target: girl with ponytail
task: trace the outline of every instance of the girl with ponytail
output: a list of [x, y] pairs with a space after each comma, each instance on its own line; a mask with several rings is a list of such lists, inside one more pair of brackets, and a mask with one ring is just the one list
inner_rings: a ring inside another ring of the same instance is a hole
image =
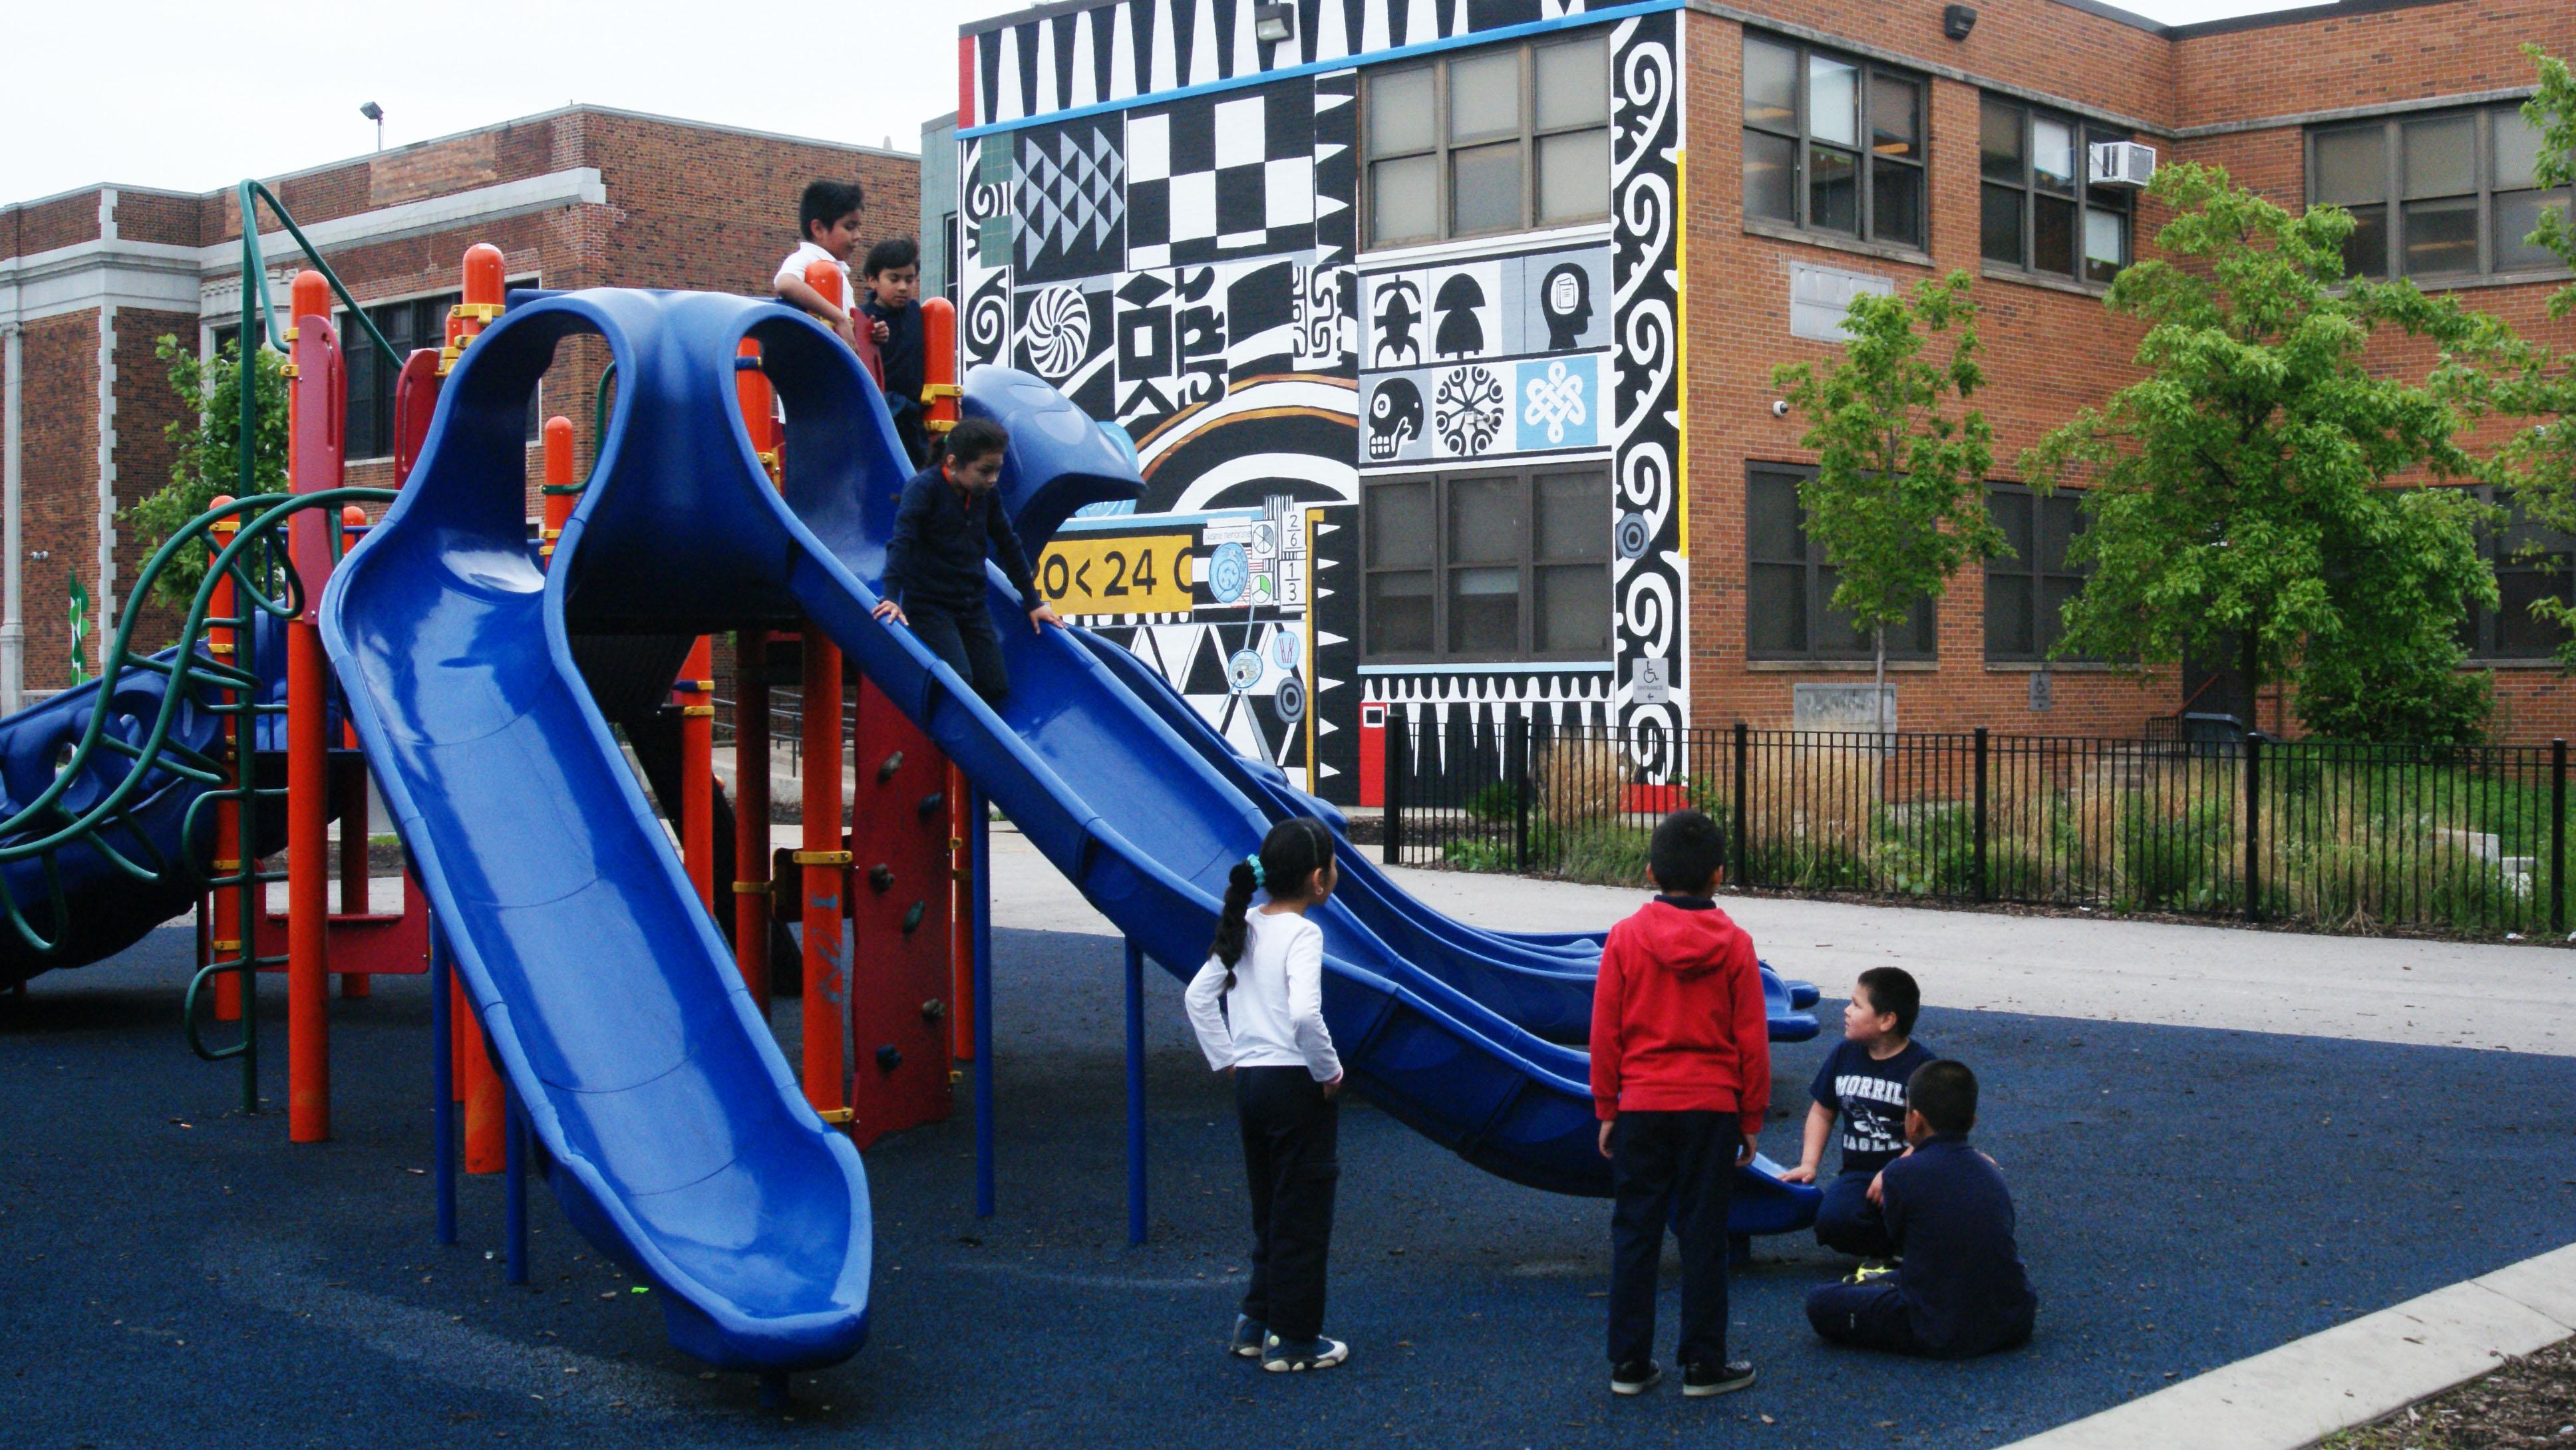
[[1337, 882], [1333, 834], [1317, 819], [1297, 816], [1274, 825], [1258, 852], [1233, 865], [1209, 958], [1186, 991], [1188, 1014], [1211, 1067], [1234, 1077], [1255, 1232], [1251, 1281], [1235, 1323], [1228, 1351], [1277, 1373], [1329, 1368], [1347, 1359], [1347, 1345], [1321, 1335], [1337, 1165], [1337, 1099], [1343, 1072], [1321, 1010], [1322, 931], [1305, 913], [1327, 899]]

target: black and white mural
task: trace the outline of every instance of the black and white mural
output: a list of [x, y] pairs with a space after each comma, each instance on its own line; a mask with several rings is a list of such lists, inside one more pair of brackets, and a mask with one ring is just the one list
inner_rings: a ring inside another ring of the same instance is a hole
[[[966, 363], [1009, 363], [1043, 377], [1132, 439], [1147, 492], [1134, 508], [1101, 508], [1069, 522], [1040, 560], [1040, 586], [1060, 609], [1130, 648], [1178, 688], [1232, 743], [1337, 802], [1373, 799], [1368, 757], [1389, 709], [1484, 731], [1525, 713], [1564, 725], [1681, 718], [1676, 674], [1661, 698], [1629, 688], [1636, 658], [1680, 659], [1675, 197], [1679, 156], [1673, 15], [1621, 6], [1612, 44], [1613, 218], [1605, 225], [1373, 254], [1358, 253], [1359, 72], [1344, 66], [1263, 79], [1265, 73], [1527, 23], [1581, 23], [1584, 0], [1297, 0], [1296, 39], [1273, 50], [1253, 40], [1251, 0], [1117, 0], [979, 31], [962, 42], [960, 332]], [[1599, 460], [1614, 476], [1616, 659], [1545, 666], [1362, 668], [1359, 658], [1361, 474], [1528, 459]]]

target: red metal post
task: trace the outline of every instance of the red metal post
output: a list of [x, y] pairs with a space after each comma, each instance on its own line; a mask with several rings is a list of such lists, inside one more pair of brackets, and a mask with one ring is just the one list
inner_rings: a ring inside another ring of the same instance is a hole
[[872, 378], [882, 385], [883, 369], [871, 322], [858, 308], [855, 299], [845, 299], [841, 264], [826, 259], [820, 259], [807, 265], [805, 276], [806, 283], [833, 305], [844, 307], [851, 315], [853, 344], [860, 362]]
[[[228, 887], [214, 891], [208, 954], [212, 960], [237, 955], [244, 950], [245, 929], [239, 891]], [[222, 853], [237, 849], [240, 841], [240, 804], [228, 798], [217, 803], [213, 873], [219, 876], [237, 874], [246, 864]], [[217, 1021], [238, 1021], [241, 1013], [241, 981], [234, 973], [226, 973], [215, 978], [214, 1015]], [[208, 629], [209, 651], [220, 664], [238, 664], [234, 628], [219, 624]], [[217, 580], [210, 604], [210, 617], [217, 620], [231, 619], [235, 610], [235, 585], [229, 573]], [[239, 531], [238, 517], [227, 517], [211, 527], [210, 559], [228, 547]], [[238, 788], [249, 765], [246, 752], [242, 752], [226, 785]], [[222, 727], [228, 745], [237, 737], [236, 719], [228, 714]], [[211, 506], [219, 509], [236, 502], [229, 494], [213, 498]], [[218, 697], [225, 703], [233, 702], [237, 697], [227, 690]]]
[[810, 1104], [830, 1120], [847, 1122], [846, 1070], [841, 1024], [848, 1006], [848, 964], [843, 945], [843, 892], [851, 856], [842, 841], [841, 768], [842, 663], [839, 649], [820, 628], [810, 625], [804, 631], [802, 685], [802, 848], [794, 857], [802, 869], [803, 998], [801, 1035], [805, 1093]]
[[543, 461], [544, 491], [541, 533], [541, 560], [551, 562], [559, 537], [575, 505], [575, 428], [570, 418], [559, 415], [547, 419], [543, 428]]
[[749, 628], [736, 634], [735, 691], [735, 948], [737, 965], [746, 987], [766, 1017], [772, 999], [768, 947], [772, 911], [769, 848], [770, 782], [770, 706], [766, 673], [767, 631]]
[[681, 836], [685, 868], [704, 909], [714, 910], [713, 772], [712, 765], [714, 705], [710, 638], [699, 637], [688, 655], [675, 690], [675, 701], [681, 709]]
[[[329, 671], [315, 615], [330, 569], [332, 519], [309, 509], [290, 521], [290, 551], [301, 586], [303, 607], [287, 627], [289, 930], [289, 1138], [295, 1142], [324, 1142], [330, 1135], [328, 1022], [328, 745], [325, 713]], [[306, 493], [338, 487], [342, 479], [345, 375], [331, 323], [328, 284], [319, 272], [299, 272], [293, 286], [294, 332], [290, 392], [290, 478], [293, 491]]]
[[962, 390], [955, 381], [958, 362], [955, 307], [943, 297], [930, 297], [920, 303], [924, 335], [925, 386], [922, 397], [925, 431], [937, 438], [957, 426]]

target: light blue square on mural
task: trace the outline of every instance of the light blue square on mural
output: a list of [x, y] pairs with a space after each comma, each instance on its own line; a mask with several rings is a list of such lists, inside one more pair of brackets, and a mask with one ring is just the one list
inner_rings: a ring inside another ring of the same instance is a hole
[[1602, 435], [1602, 413], [1606, 404], [1600, 393], [1598, 353], [1527, 360], [1516, 364], [1511, 402], [1518, 451], [1597, 447]]

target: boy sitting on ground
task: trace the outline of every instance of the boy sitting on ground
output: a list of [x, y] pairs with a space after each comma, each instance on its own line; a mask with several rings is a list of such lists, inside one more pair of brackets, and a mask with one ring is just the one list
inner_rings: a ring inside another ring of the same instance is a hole
[[1876, 1189], [1890, 1242], [1901, 1260], [1894, 1273], [1862, 1271], [1852, 1281], [1818, 1287], [1807, 1300], [1808, 1318], [1818, 1334], [1836, 1343], [1939, 1358], [1966, 1358], [2017, 1345], [2032, 1334], [2037, 1300], [2016, 1249], [2014, 1207], [1997, 1166], [1968, 1143], [1977, 1109], [1977, 1079], [1963, 1063], [1938, 1059], [1916, 1070], [1907, 1086], [1905, 1129], [1911, 1148], [1882, 1171]]
[[1708, 1397], [1742, 1389], [1755, 1382], [1751, 1363], [1727, 1359], [1730, 1190], [1738, 1166], [1751, 1161], [1768, 1104], [1771, 1079], [1767, 1009], [1752, 940], [1712, 900], [1727, 855], [1723, 830], [1700, 810], [1682, 810], [1663, 819], [1650, 838], [1650, 870], [1662, 894], [1611, 930], [1601, 956], [1590, 1034], [1590, 1074], [1603, 1155], [1611, 1159], [1615, 1202], [1608, 1344], [1614, 1395], [1640, 1395], [1661, 1380], [1652, 1357], [1659, 1262], [1667, 1223], [1678, 1233], [1682, 1266], [1679, 1351], [1686, 1397]]
[[881, 239], [868, 250], [861, 272], [866, 293], [860, 312], [875, 325], [879, 346], [883, 391], [901, 442], [916, 470], [928, 462], [928, 441], [923, 425], [923, 391], [926, 381], [923, 324], [917, 297], [919, 277], [919, 248], [911, 237]]
[[1920, 1008], [1920, 990], [1914, 978], [1902, 969], [1882, 966], [1861, 973], [1844, 1012], [1843, 1039], [1814, 1078], [1800, 1164], [1781, 1175], [1785, 1182], [1815, 1182], [1837, 1119], [1842, 1123], [1840, 1173], [1825, 1185], [1813, 1230], [1820, 1245], [1868, 1261], [1885, 1260], [1894, 1253], [1882, 1215], [1869, 1190], [1880, 1172], [1906, 1149], [1904, 1094], [1909, 1077], [1936, 1055], [1910, 1036]]

